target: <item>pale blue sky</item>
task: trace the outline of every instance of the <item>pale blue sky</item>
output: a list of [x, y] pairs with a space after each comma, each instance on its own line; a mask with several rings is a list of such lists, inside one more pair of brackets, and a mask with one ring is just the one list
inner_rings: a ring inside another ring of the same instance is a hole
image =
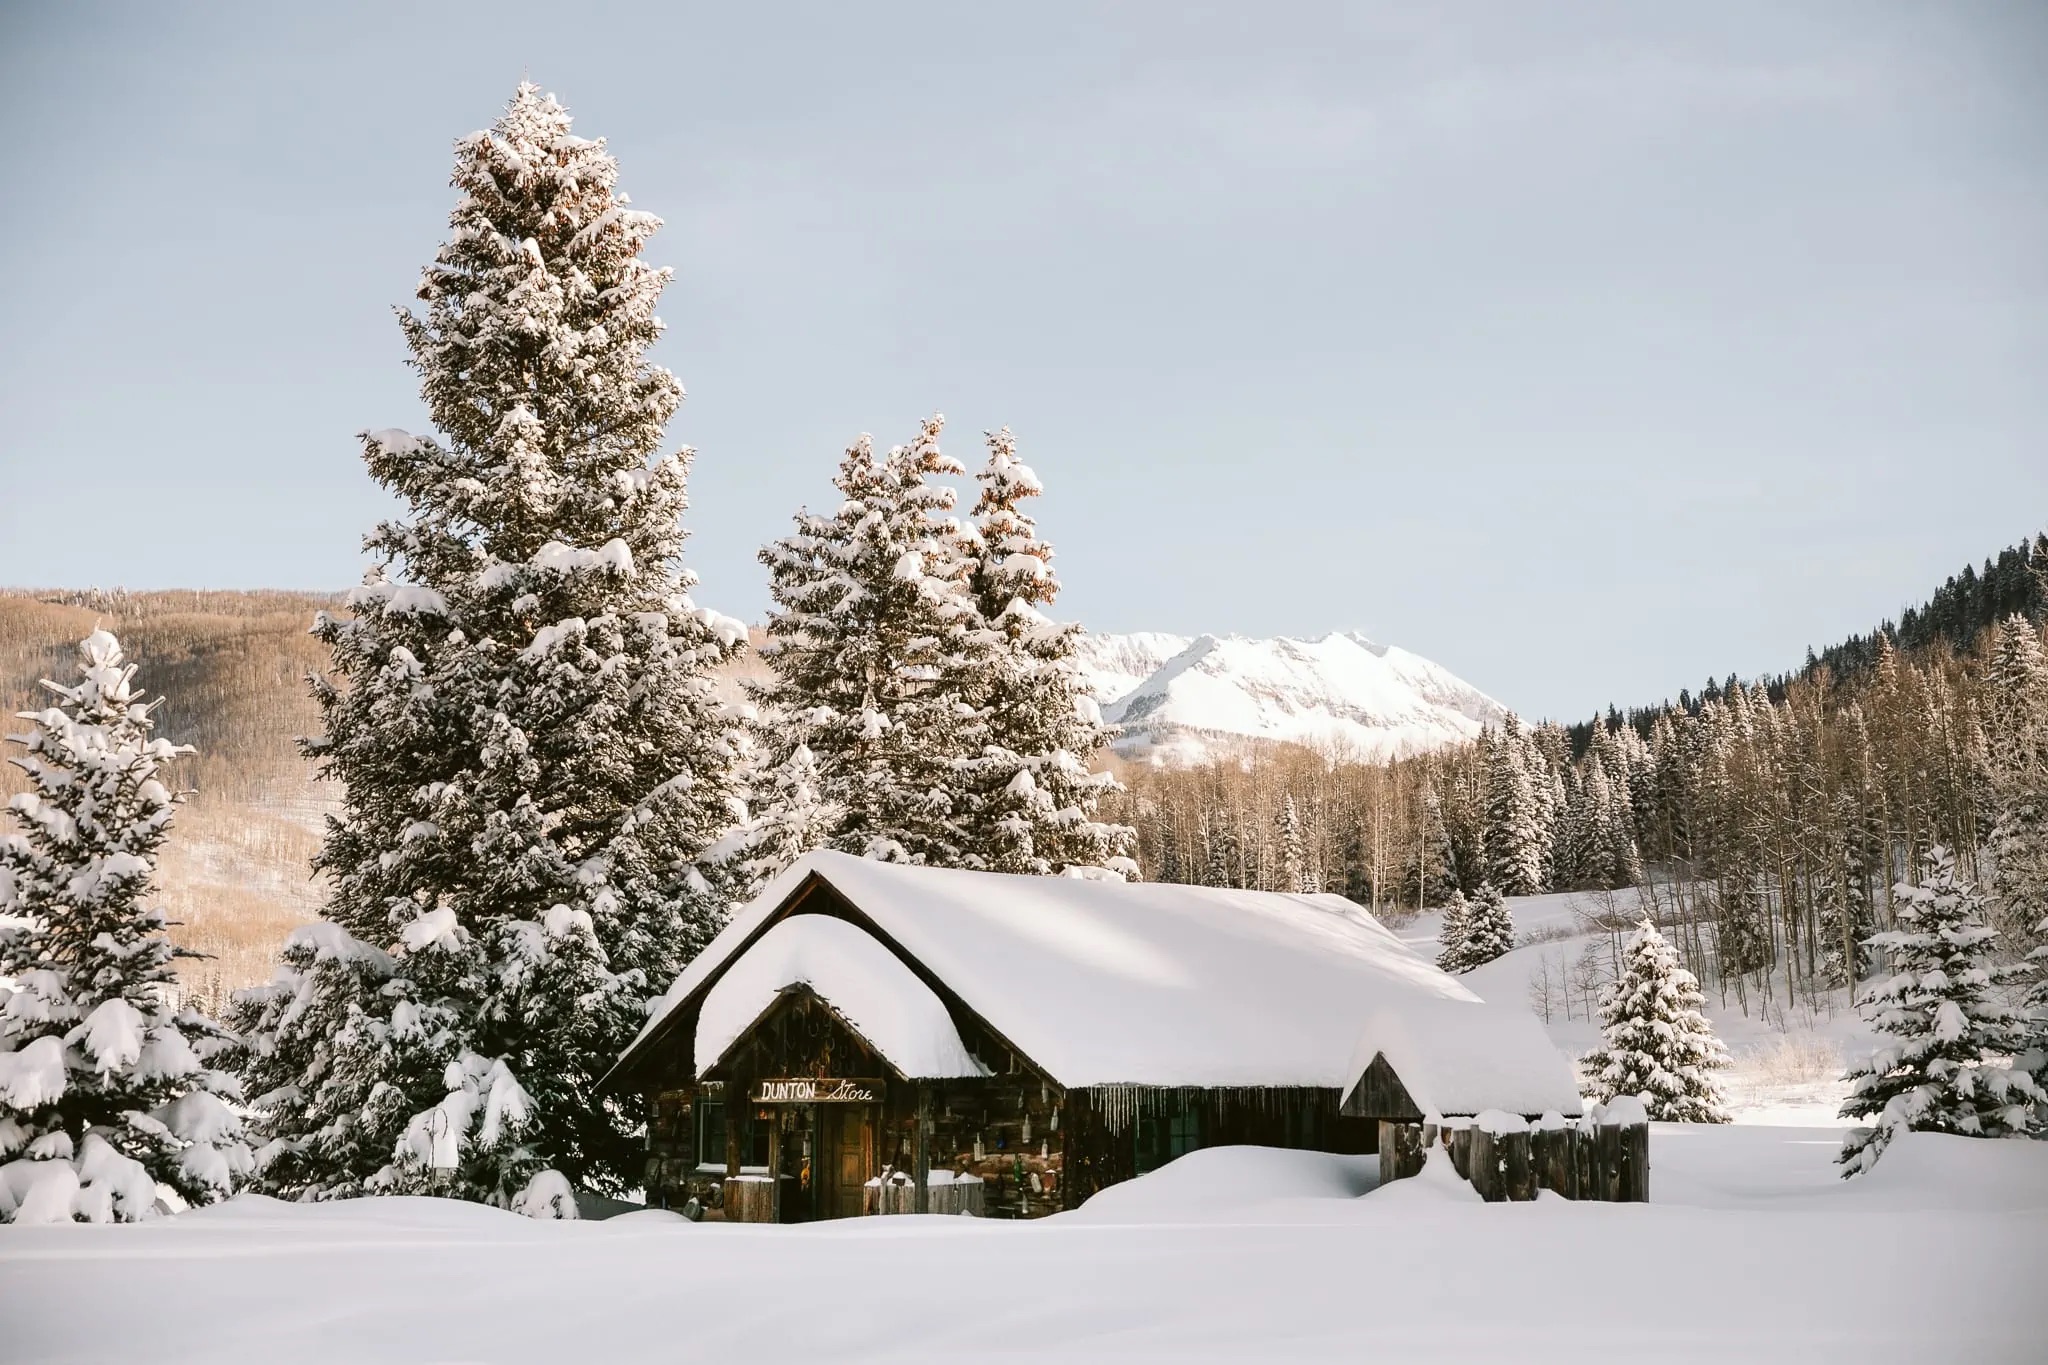
[[668, 219], [649, 255], [676, 268], [660, 355], [691, 392], [670, 436], [698, 448], [690, 554], [705, 602], [757, 619], [767, 599], [753, 550], [816, 501], [851, 435], [905, 440], [926, 411], [947, 413], [953, 453], [973, 463], [980, 429], [1008, 422], [1049, 488], [1040, 519], [1059, 550], [1064, 612], [1096, 629], [1308, 634], [1349, 627], [1417, 650], [1527, 712], [1567, 715], [1669, 695], [1713, 672], [1772, 670], [1923, 595], [1944, 575], [2048, 521], [2048, 5], [1888, 4], [1020, 6], [0, 4], [0, 76], [12, 104], [0, 171], [0, 584], [344, 587], [359, 575], [358, 537], [386, 506], [360, 467], [355, 431], [420, 421], [392, 316], [443, 234], [451, 140], [492, 120], [524, 71], [563, 98], [584, 134], [608, 137], [636, 203]]

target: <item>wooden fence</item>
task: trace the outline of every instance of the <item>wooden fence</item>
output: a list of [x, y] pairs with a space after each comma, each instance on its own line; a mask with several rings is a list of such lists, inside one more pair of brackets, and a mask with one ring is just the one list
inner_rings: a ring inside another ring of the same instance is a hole
[[1568, 1199], [1610, 1202], [1647, 1202], [1649, 1198], [1648, 1123], [1643, 1121], [1607, 1122], [1597, 1110], [1576, 1123], [1551, 1113], [1532, 1124], [1503, 1113], [1445, 1120], [1441, 1125], [1380, 1121], [1381, 1183], [1419, 1175], [1428, 1152], [1441, 1143], [1456, 1173], [1489, 1202], [1535, 1200], [1538, 1190], [1550, 1190]]
[[[933, 1171], [927, 1187], [927, 1212], [934, 1214], [966, 1214], [979, 1217], [985, 1215], [985, 1184], [978, 1176], [956, 1175], [947, 1171]], [[898, 1171], [867, 1181], [864, 1189], [863, 1214], [907, 1214], [915, 1212], [915, 1184], [909, 1172]]]

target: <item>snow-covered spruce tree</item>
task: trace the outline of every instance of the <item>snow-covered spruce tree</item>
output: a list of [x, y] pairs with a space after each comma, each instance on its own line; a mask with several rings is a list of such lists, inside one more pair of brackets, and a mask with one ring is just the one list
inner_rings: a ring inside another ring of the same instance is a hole
[[0, 836], [0, 974], [15, 985], [0, 996], [0, 1160], [0, 1221], [134, 1221], [155, 1213], [160, 1183], [194, 1205], [225, 1197], [253, 1165], [233, 1102], [241, 1097], [234, 1077], [213, 1064], [233, 1041], [217, 1023], [179, 1005], [174, 959], [190, 955], [171, 945], [162, 913], [146, 904], [178, 799], [159, 776], [162, 764], [191, 749], [152, 735], [151, 707], [133, 687], [133, 671], [114, 636], [98, 629], [82, 643], [82, 679], [69, 687], [46, 682], [60, 704], [22, 715], [29, 732], [10, 736], [27, 750], [12, 761], [27, 774], [29, 789], [8, 803], [20, 830]]
[[967, 826], [977, 794], [970, 769], [987, 744], [988, 716], [967, 697], [967, 680], [979, 674], [994, 639], [983, 629], [967, 586], [966, 532], [950, 514], [954, 493], [933, 478], [965, 473], [939, 446], [942, 417], [926, 421], [917, 439], [877, 460], [865, 435], [847, 451], [834, 482], [843, 500], [831, 515], [798, 513], [795, 532], [763, 548], [773, 599], [764, 654], [774, 676], [756, 689], [760, 702], [794, 721], [794, 733], [814, 754], [822, 799], [836, 811], [830, 846], [866, 856], [941, 866], [968, 865]]
[[403, 1093], [381, 1087], [385, 1074], [403, 1074], [431, 1060], [395, 1056], [400, 1047], [425, 1043], [423, 1037], [394, 1038], [381, 992], [391, 981], [395, 964], [388, 953], [351, 935], [336, 923], [324, 921], [295, 928], [287, 938], [270, 982], [235, 994], [227, 1022], [242, 1043], [235, 1060], [247, 1101], [258, 1115], [257, 1187], [310, 1199], [359, 1192], [358, 1172], [380, 1170], [392, 1157], [387, 1128], [363, 1117], [374, 1094], [393, 1107], [386, 1124], [405, 1117], [396, 1107]]
[[315, 632], [331, 649], [334, 676], [315, 682], [326, 731], [306, 748], [343, 797], [316, 864], [334, 879], [329, 916], [350, 938], [392, 953], [392, 975], [367, 1000], [338, 976], [315, 994], [320, 1028], [339, 1039], [347, 1027], [378, 1062], [373, 1079], [316, 1047], [304, 1080], [264, 1112], [269, 1145], [302, 1153], [271, 1188], [287, 1196], [429, 1189], [503, 1205], [557, 1208], [561, 1180], [612, 1191], [637, 1178], [636, 1121], [622, 1101], [596, 1097], [593, 1083], [644, 1021], [644, 1005], [721, 925], [725, 900], [696, 862], [730, 822], [736, 736], [706, 673], [745, 636], [739, 624], [694, 606], [679, 560], [689, 451], [662, 453], [663, 428], [683, 397], [679, 383], [645, 357], [662, 330], [654, 308], [670, 274], [639, 257], [660, 220], [629, 207], [604, 144], [575, 137], [565, 108], [525, 83], [494, 127], [458, 141], [449, 238], [419, 282], [425, 309], [400, 321], [438, 438], [383, 430], [364, 437], [368, 469], [405, 507], [365, 541], [380, 564], [348, 598], [349, 616], [321, 616]]
[[1471, 906], [1462, 891], [1453, 890], [1444, 906], [1439, 933], [1440, 951], [1435, 964], [1443, 971], [1457, 973], [1467, 970], [1472, 964], [1468, 959], [1468, 937]]
[[[1542, 891], [1546, 854], [1542, 812], [1525, 750], [1526, 740], [1517, 717], [1509, 713], [1501, 730], [1483, 734], [1486, 797], [1484, 839], [1487, 878], [1505, 895], [1526, 895]], [[1542, 775], [1547, 788], [1548, 774]]]
[[2048, 1102], [2040, 1084], [2010, 1061], [2028, 1044], [2024, 1013], [2005, 1003], [1999, 989], [2017, 973], [1992, 957], [1997, 933], [1984, 922], [1982, 899], [1973, 884], [1958, 875], [1951, 853], [1938, 845], [1925, 855], [1921, 885], [1895, 885], [1893, 911], [1900, 928], [1873, 936], [1871, 945], [1892, 957], [1893, 974], [1870, 988], [1857, 1003], [1874, 1029], [1893, 1038], [1847, 1074], [1852, 1087], [1841, 1117], [1876, 1120], [1871, 1126], [1850, 1131], [1839, 1159], [1846, 1177], [1872, 1168], [1892, 1138], [1907, 1130], [1989, 1137], [2023, 1136], [2034, 1125], [2034, 1107]]
[[967, 769], [975, 794], [962, 813], [965, 862], [994, 870], [1044, 875], [1076, 867], [1105, 868], [1135, 878], [1135, 830], [1093, 818], [1099, 800], [1119, 787], [1113, 773], [1090, 771], [1086, 761], [1114, 736], [1076, 670], [1075, 651], [1081, 627], [1052, 621], [1043, 614], [1059, 593], [1051, 548], [1021, 504], [1043, 492], [1035, 473], [1017, 458], [1014, 439], [1007, 428], [987, 434], [988, 460], [979, 473], [973, 532], [964, 540], [968, 588], [983, 629], [993, 636], [987, 647], [962, 655], [974, 672], [963, 681], [969, 704], [986, 715], [984, 747]]
[[1279, 864], [1279, 885], [1275, 888], [1283, 892], [1304, 893], [1312, 890], [1309, 873], [1302, 822], [1292, 794], [1288, 793], [1284, 798], [1276, 830]]
[[706, 861], [724, 866], [735, 896], [749, 899], [806, 852], [825, 846], [837, 821], [837, 812], [823, 799], [817, 762], [807, 745], [799, 743], [777, 763], [761, 757], [745, 781], [750, 797], [740, 823], [706, 854]]
[[1729, 1065], [1729, 1056], [1703, 1012], [1704, 1000], [1697, 979], [1682, 966], [1677, 953], [1648, 919], [1643, 921], [1626, 948], [1620, 975], [1602, 1002], [1603, 1045], [1583, 1059], [1594, 1098], [1604, 1101], [1623, 1095], [1640, 1096], [1652, 1120], [1706, 1123], [1729, 1122], [1717, 1073]]
[[1463, 931], [1463, 970], [1469, 970], [1501, 957], [1514, 948], [1514, 930], [1512, 914], [1500, 890], [1491, 883], [1482, 883], [1469, 903]]

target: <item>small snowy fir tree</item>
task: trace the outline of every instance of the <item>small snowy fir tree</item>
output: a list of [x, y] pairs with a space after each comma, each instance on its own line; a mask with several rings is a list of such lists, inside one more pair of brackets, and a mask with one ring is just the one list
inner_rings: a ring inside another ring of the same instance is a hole
[[645, 1004], [723, 924], [726, 900], [700, 863], [731, 822], [739, 736], [708, 675], [745, 638], [741, 624], [694, 606], [680, 558], [689, 451], [662, 452], [663, 428], [683, 398], [680, 384], [646, 357], [663, 329], [654, 309], [670, 274], [640, 258], [660, 220], [630, 207], [603, 143], [575, 137], [566, 109], [525, 83], [494, 126], [457, 142], [450, 235], [419, 283], [424, 310], [400, 321], [438, 438], [385, 430], [364, 436], [366, 464], [403, 508], [366, 541], [379, 563], [340, 614], [317, 620], [335, 675], [316, 684], [325, 730], [306, 748], [343, 797], [316, 864], [334, 879], [329, 914], [339, 933], [298, 942], [275, 989], [246, 1002], [255, 1017], [289, 1031], [248, 1040], [265, 1065], [265, 1150], [295, 1155], [266, 1174], [266, 1189], [292, 1197], [426, 1189], [552, 1215], [564, 1182], [616, 1192], [639, 1178], [640, 1146], [630, 1106], [597, 1095], [594, 1083], [645, 1020]]
[[1293, 893], [1305, 893], [1313, 890], [1307, 859], [1302, 821], [1293, 797], [1290, 793], [1285, 796], [1278, 820], [1277, 835], [1279, 862], [1277, 890]]
[[1654, 1121], [1728, 1123], [1718, 1073], [1729, 1065], [1729, 1055], [1703, 1012], [1704, 998], [1696, 978], [1682, 966], [1677, 953], [1651, 922], [1645, 918], [1626, 948], [1620, 976], [1606, 994], [1601, 1007], [1604, 1045], [1583, 1059], [1593, 1096], [1603, 1101], [1620, 1096], [1639, 1096]]
[[1461, 973], [1469, 968], [1467, 939], [1471, 909], [1470, 903], [1461, 891], [1453, 890], [1443, 910], [1439, 936], [1440, 951], [1436, 961], [1439, 968], [1449, 973]]
[[1466, 914], [1463, 932], [1462, 970], [1469, 970], [1495, 960], [1513, 949], [1514, 931], [1512, 913], [1499, 889], [1489, 881], [1480, 885], [1471, 901]]
[[22, 715], [29, 733], [10, 736], [27, 750], [13, 761], [27, 773], [29, 788], [9, 803], [21, 831], [0, 836], [0, 977], [13, 979], [13, 990], [0, 992], [0, 1160], [0, 1221], [135, 1221], [156, 1213], [159, 1183], [194, 1205], [225, 1197], [253, 1165], [235, 1104], [241, 1096], [233, 1075], [214, 1066], [233, 1041], [218, 1024], [179, 1004], [172, 946], [161, 913], [145, 904], [177, 801], [160, 776], [161, 765], [191, 749], [152, 736], [151, 704], [142, 701], [116, 638], [97, 630], [83, 642], [83, 678], [71, 687], [46, 682], [61, 704]]
[[789, 717], [814, 757], [822, 799], [837, 813], [829, 842], [840, 850], [888, 860], [957, 867], [968, 862], [965, 829], [974, 814], [973, 760], [982, 755], [989, 731], [987, 712], [964, 695], [963, 681], [982, 669], [980, 655], [993, 646], [966, 587], [965, 529], [950, 515], [954, 494], [934, 478], [965, 473], [939, 446], [942, 417], [926, 421], [916, 440], [878, 460], [866, 436], [847, 450], [834, 483], [843, 500], [831, 515], [799, 512], [794, 532], [762, 549], [774, 600], [763, 655], [774, 675], [755, 690], [767, 711]]
[[1936, 846], [1926, 854], [1922, 884], [1894, 887], [1894, 911], [1900, 928], [1873, 936], [1871, 946], [1892, 956], [1893, 975], [1868, 989], [1857, 1003], [1872, 1027], [1893, 1038], [1847, 1074], [1852, 1089], [1841, 1117], [1875, 1120], [1871, 1126], [1850, 1131], [1839, 1159], [1846, 1177], [1871, 1169], [1892, 1139], [1907, 1129], [1992, 1138], [2023, 1135], [2034, 1125], [2034, 1107], [2048, 1101], [2037, 1081], [2010, 1062], [2027, 1044], [2024, 1014], [2003, 1001], [2001, 987], [2017, 974], [1992, 956], [1997, 933], [1986, 924], [1977, 888], [1958, 875], [1950, 851]]
[[1046, 874], [1079, 867], [1105, 868], [1135, 878], [1135, 830], [1093, 818], [1099, 800], [1120, 787], [1112, 773], [1091, 771], [1086, 762], [1114, 736], [1080, 677], [1073, 655], [1082, 630], [1076, 625], [1055, 623], [1043, 614], [1060, 591], [1051, 548], [1021, 504], [1043, 492], [1036, 474], [1017, 457], [1014, 439], [1007, 428], [987, 435], [988, 459], [980, 474], [973, 532], [965, 539], [969, 590], [983, 629], [991, 633], [990, 647], [962, 656], [975, 672], [964, 681], [969, 703], [986, 714], [985, 748], [968, 765], [977, 795], [966, 811], [965, 852], [969, 864], [1007, 872]]

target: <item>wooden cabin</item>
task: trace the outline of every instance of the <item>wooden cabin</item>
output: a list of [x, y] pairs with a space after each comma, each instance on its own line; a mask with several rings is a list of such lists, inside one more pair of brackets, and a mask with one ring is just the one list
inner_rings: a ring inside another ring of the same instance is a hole
[[1040, 878], [903, 866], [819, 851], [800, 859], [732, 922], [674, 983], [645, 1029], [604, 1080], [611, 1092], [643, 1095], [648, 1117], [648, 1201], [673, 1207], [693, 1198], [732, 1217], [793, 1222], [903, 1209], [1031, 1218], [1075, 1207], [1100, 1188], [1144, 1173], [1198, 1147], [1243, 1143], [1360, 1154], [1375, 1151], [1379, 1117], [1342, 1103], [1359, 1086], [1353, 1050], [1368, 1023], [1410, 1008], [1478, 1004], [1471, 992], [1409, 950], [1367, 913], [1336, 895], [1291, 895], [1071, 877]]

